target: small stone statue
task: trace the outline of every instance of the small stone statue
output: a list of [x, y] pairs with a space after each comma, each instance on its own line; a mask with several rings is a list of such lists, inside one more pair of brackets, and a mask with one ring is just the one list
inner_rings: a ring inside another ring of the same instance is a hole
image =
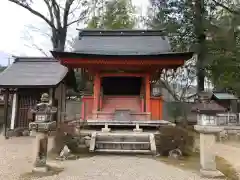
[[60, 153], [59, 157], [63, 160], [65, 160], [69, 157], [70, 153], [70, 151], [67, 145], [65, 145]]
[[220, 141], [223, 141], [228, 140], [228, 135], [227, 131], [223, 130], [225, 131], [222, 131], [219, 133]]
[[175, 148], [177, 149], [174, 149], [170, 151], [169, 152], [169, 157], [175, 159], [180, 159], [178, 158], [182, 157], [182, 152], [179, 148]]

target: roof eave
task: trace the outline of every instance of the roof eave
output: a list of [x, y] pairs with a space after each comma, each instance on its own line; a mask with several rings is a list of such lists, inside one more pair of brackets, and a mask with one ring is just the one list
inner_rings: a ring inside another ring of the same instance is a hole
[[4, 89], [9, 88], [51, 88], [56, 87], [59, 83], [55, 85], [0, 85], [0, 88], [6, 88]]
[[89, 58], [104, 57], [123, 57], [121, 58], [127, 57], [132, 58], [130, 57], [147, 58], [151, 58], [164, 57], [175, 58], [179, 57], [185, 60], [188, 60], [192, 58], [194, 53], [195, 52], [171, 52], [165, 53], [147, 54], [143, 54], [123, 55], [105, 54], [93, 54], [85, 53], [69, 52], [65, 52], [51, 51], [52, 54], [54, 58], [58, 59], [59, 58], [66, 58], [73, 57], [71, 58], [85, 57]]
[[79, 36], [165, 36], [165, 29], [154, 30], [152, 29], [117, 29], [113, 30], [99, 29], [77, 29], [79, 32]]

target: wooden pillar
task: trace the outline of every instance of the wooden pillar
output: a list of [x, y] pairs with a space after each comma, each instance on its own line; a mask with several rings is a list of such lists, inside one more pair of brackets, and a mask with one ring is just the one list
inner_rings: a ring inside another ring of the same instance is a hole
[[53, 88], [49, 88], [49, 103], [51, 103], [52, 104], [54, 100], [54, 97], [53, 90], [54, 92]]
[[10, 128], [12, 131], [15, 127], [16, 113], [17, 113], [18, 103], [17, 104], [18, 100], [18, 95], [16, 91], [13, 96], [12, 103], [12, 108], [11, 119]]
[[8, 122], [9, 106], [8, 102], [9, 98], [9, 89], [5, 89], [4, 96], [4, 134], [5, 138], [8, 138], [7, 135]]
[[150, 89], [150, 75], [148, 74], [146, 74], [145, 79], [145, 104], [146, 112], [150, 112], [150, 92], [151, 94]]
[[93, 111], [95, 112], [99, 110], [99, 106], [100, 90], [100, 76], [98, 71], [95, 75], [94, 80], [94, 98], [93, 107]]

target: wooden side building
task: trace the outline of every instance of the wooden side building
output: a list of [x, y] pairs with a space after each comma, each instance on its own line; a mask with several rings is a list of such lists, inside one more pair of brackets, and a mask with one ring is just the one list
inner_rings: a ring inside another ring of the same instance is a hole
[[[0, 74], [0, 88], [2, 88], [4, 93], [4, 100], [6, 105], [10, 96], [12, 99], [11, 108], [9, 111], [8, 106], [5, 105], [5, 109], [4, 120], [7, 127], [11, 129], [20, 128], [28, 128], [28, 123], [34, 119], [34, 118], [30, 112], [30, 108], [36, 104], [40, 99], [41, 93], [48, 93], [53, 104], [58, 107], [58, 112], [56, 118], [57, 120], [61, 121], [63, 114], [60, 112], [65, 112], [65, 104], [66, 86], [75, 86], [75, 77], [73, 72], [66, 67], [62, 65], [56, 60], [52, 58], [38, 57], [17, 57], [12, 65], [11, 65]], [[10, 116], [8, 112], [12, 112]]]

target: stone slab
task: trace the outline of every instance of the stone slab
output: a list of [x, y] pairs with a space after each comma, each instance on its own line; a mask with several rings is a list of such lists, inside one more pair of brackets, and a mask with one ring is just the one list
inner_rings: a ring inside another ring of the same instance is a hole
[[91, 136], [90, 144], [89, 149], [90, 152], [94, 152], [95, 148], [96, 138], [96, 134], [97, 136], [96, 132], [93, 132]]
[[134, 131], [132, 132], [140, 132], [138, 133], [143, 132], [143, 129], [137, 128], [136, 128], [132, 130]]
[[152, 155], [156, 155], [157, 154], [156, 143], [155, 142], [155, 138], [154, 134], [150, 134], [149, 137], [150, 146], [151, 152], [154, 154]]
[[34, 172], [39, 173], [44, 173], [48, 172], [48, 167], [46, 166], [42, 167], [35, 167], [31, 170]]
[[210, 178], [221, 178], [225, 177], [223, 173], [217, 170], [210, 170], [200, 169], [200, 172], [203, 177]]
[[110, 132], [112, 130], [109, 128], [102, 128], [101, 131], [104, 132]]

